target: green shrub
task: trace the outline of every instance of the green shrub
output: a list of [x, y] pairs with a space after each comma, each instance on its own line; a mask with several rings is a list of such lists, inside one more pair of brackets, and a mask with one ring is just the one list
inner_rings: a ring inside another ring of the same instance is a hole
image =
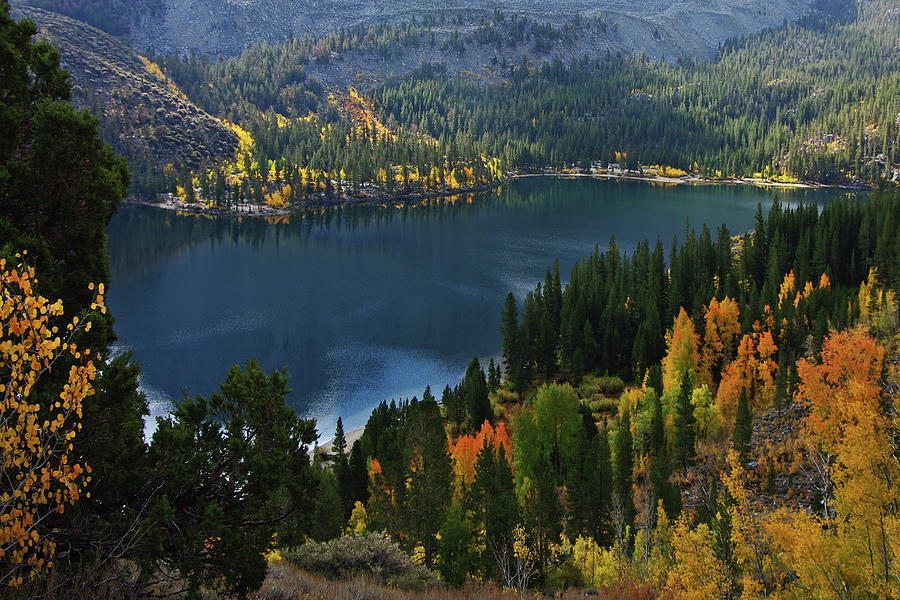
[[439, 584], [436, 575], [424, 567], [416, 563], [383, 533], [369, 533], [358, 536], [345, 536], [322, 543], [308, 541], [302, 547], [287, 549], [282, 552], [283, 559], [308, 572], [318, 574], [328, 578], [345, 578], [356, 575], [365, 575], [372, 576], [386, 585], [409, 590], [419, 590]]
[[577, 390], [579, 397], [586, 399], [593, 400], [595, 396], [600, 395], [609, 398], [618, 398], [624, 392], [625, 384], [621, 378], [616, 376], [606, 376], [586, 375], [583, 379]]
[[588, 405], [592, 413], [598, 414], [603, 413], [612, 413], [617, 411], [618, 407], [618, 400], [614, 398], [608, 398], [601, 395], [592, 397], [588, 403]]

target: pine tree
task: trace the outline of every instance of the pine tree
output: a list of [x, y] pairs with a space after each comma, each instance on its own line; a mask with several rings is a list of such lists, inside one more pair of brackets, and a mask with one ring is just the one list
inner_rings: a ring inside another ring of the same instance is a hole
[[335, 434], [332, 446], [332, 452], [337, 456], [342, 458], [346, 456], [346, 450], [347, 444], [345, 436], [341, 417], [338, 417], [337, 421]]
[[436, 400], [430, 389], [430, 385], [427, 385], [423, 393], [422, 398], [422, 402], [435, 402]]
[[351, 472], [348, 454], [346, 453], [347, 444], [343, 429], [342, 418], [338, 417], [335, 434], [332, 446], [333, 460], [333, 468], [337, 489], [343, 510], [343, 515], [344, 519], [349, 518], [350, 513], [356, 500], [353, 496], [353, 492], [354, 482], [352, 481], [353, 473]]
[[409, 544], [411, 549], [418, 544], [423, 545], [425, 565], [431, 569], [437, 549], [436, 535], [449, 507], [452, 470], [451, 460], [448, 451], [447, 440], [439, 408], [433, 399], [422, 401], [411, 407], [406, 427], [406, 466], [405, 479], [407, 490], [404, 496]]
[[[523, 513], [523, 524], [527, 533], [528, 543], [537, 558], [541, 573], [546, 574], [550, 550], [550, 544], [558, 540], [562, 530], [562, 509], [553, 477], [545, 477], [539, 476], [533, 481], [529, 480], [525, 493]], [[541, 473], [549, 470], [550, 466], [542, 456], [537, 471]]]
[[499, 367], [495, 363], [493, 358], [491, 358], [489, 363], [488, 372], [488, 388], [490, 393], [494, 392], [499, 388], [501, 381], [501, 375]]
[[519, 391], [523, 376], [523, 351], [518, 320], [518, 314], [516, 300], [510, 292], [507, 296], [501, 316], [501, 344], [503, 359], [505, 366], [505, 377], [508, 385], [515, 388]]
[[595, 425], [591, 422], [592, 438], [585, 429], [579, 432], [579, 447], [567, 472], [566, 487], [566, 532], [571, 538], [580, 535], [592, 538], [599, 543], [607, 541], [609, 518], [610, 499], [612, 484], [608, 439], [605, 431], [598, 433]]
[[466, 405], [458, 386], [452, 390], [447, 384], [443, 390], [441, 403], [445, 410], [448, 421], [455, 425], [455, 432], [457, 435], [461, 433], [462, 426], [466, 419]]
[[481, 571], [486, 578], [495, 578], [499, 573], [497, 562], [505, 552], [509, 556], [513, 548], [514, 529], [519, 524], [521, 517], [515, 494], [512, 471], [502, 447], [496, 449], [485, 441], [479, 453], [475, 468], [475, 478], [470, 493], [469, 502], [475, 518], [475, 530], [483, 532], [483, 548], [481, 558]]
[[694, 408], [691, 401], [693, 386], [690, 372], [686, 371], [682, 375], [675, 407], [676, 411], [674, 422], [675, 428], [675, 442], [674, 446], [676, 462], [685, 470], [694, 456], [695, 436], [695, 425]]
[[612, 533], [610, 517], [612, 508], [612, 499], [614, 491], [614, 478], [608, 432], [605, 425], [593, 441], [596, 458], [596, 478], [594, 486], [595, 493], [594, 508], [595, 518], [591, 521], [592, 531], [592, 537], [599, 543], [610, 543], [612, 539]]
[[468, 367], [464, 378], [460, 386], [459, 392], [469, 413], [469, 425], [473, 431], [477, 431], [485, 421], [493, 422], [493, 413], [490, 403], [487, 384], [484, 372], [476, 355], [472, 360]]
[[471, 548], [473, 537], [472, 525], [468, 519], [464, 510], [460, 504], [454, 503], [450, 508], [446, 519], [440, 530], [440, 550], [437, 561], [437, 569], [444, 581], [450, 586], [459, 588], [465, 583], [467, 575], [473, 568], [473, 560]]
[[635, 509], [632, 494], [633, 472], [633, 442], [630, 417], [627, 412], [620, 417], [614, 439], [615, 453], [615, 462], [613, 474], [614, 494], [614, 502], [620, 514], [614, 516], [614, 520], [621, 520], [615, 525], [618, 530], [616, 534], [623, 543], [627, 543], [625, 536], [627, 528], [633, 527], [635, 514]]
[[657, 396], [661, 398], [663, 394], [663, 374], [661, 364], [653, 364], [648, 369], [647, 374], [646, 385], [648, 387], [656, 392]]
[[348, 474], [346, 482], [342, 482], [341, 493], [345, 508], [345, 514], [349, 518], [348, 506], [351, 511], [356, 502], [365, 503], [369, 497], [367, 464], [368, 456], [360, 439], [352, 444], [348, 466]]
[[311, 522], [310, 537], [318, 542], [326, 541], [340, 536], [345, 522], [344, 509], [339, 491], [339, 483], [334, 473], [328, 469], [320, 471], [320, 477], [313, 512], [315, 517]]
[[790, 396], [789, 391], [789, 370], [786, 350], [783, 348], [779, 350], [778, 361], [778, 365], [775, 377], [775, 389], [774, 404], [775, 408], [779, 408], [788, 402]]

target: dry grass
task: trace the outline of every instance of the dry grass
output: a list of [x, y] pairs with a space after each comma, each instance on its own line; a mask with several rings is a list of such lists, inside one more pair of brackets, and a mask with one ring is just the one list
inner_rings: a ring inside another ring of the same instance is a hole
[[462, 590], [442, 588], [418, 592], [404, 591], [382, 586], [372, 579], [361, 577], [333, 581], [305, 573], [283, 562], [275, 562], [270, 565], [269, 573], [263, 586], [259, 591], [250, 596], [250, 600], [480, 600], [513, 600], [521, 598], [535, 599], [545, 597], [570, 599], [590, 597], [599, 600], [655, 600], [659, 596], [650, 586], [634, 587], [630, 586], [604, 589], [572, 590], [560, 595], [533, 593], [521, 595], [514, 592], [500, 590], [495, 585], [470, 583]]

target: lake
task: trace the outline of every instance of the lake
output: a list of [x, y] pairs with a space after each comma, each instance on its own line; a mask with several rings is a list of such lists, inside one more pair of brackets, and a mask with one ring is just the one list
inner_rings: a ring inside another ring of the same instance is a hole
[[558, 257], [564, 280], [574, 263], [614, 236], [620, 248], [630, 253], [641, 240], [662, 238], [667, 256], [674, 235], [682, 239], [687, 221], [698, 228], [705, 222], [714, 230], [724, 222], [733, 234], [752, 228], [758, 203], [766, 210], [776, 196], [784, 203], [824, 202], [835, 192], [822, 190], [780, 190], [747, 186], [663, 186], [640, 182], [542, 178], [519, 179], [497, 189], [454, 201], [432, 200], [410, 207], [351, 207], [310, 211], [275, 223], [256, 218], [185, 216], [151, 207], [123, 206], [108, 228], [111, 280], [106, 302], [116, 320], [117, 349], [130, 348], [142, 366], [141, 387], [150, 400], [153, 416], [161, 415], [186, 393], [207, 395], [216, 389], [229, 366], [256, 357], [266, 371], [285, 368], [292, 390], [288, 400], [301, 416], [317, 419], [323, 439], [332, 436], [338, 415], [347, 430], [364, 425], [373, 407], [382, 400], [418, 396], [428, 384], [439, 399], [443, 386], [459, 382], [473, 354], [484, 360], [500, 355], [499, 316], [506, 294], [511, 291], [520, 299], [540, 280]]

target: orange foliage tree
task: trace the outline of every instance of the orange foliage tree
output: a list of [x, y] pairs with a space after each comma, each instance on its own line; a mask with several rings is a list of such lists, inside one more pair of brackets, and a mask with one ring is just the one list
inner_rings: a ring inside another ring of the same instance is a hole
[[[878, 463], [891, 454], [886, 434], [888, 424], [880, 406], [880, 389], [878, 383], [884, 356], [884, 349], [871, 338], [859, 331], [845, 331], [829, 336], [823, 344], [821, 364], [817, 365], [804, 359], [796, 364], [802, 383], [797, 395], [810, 405], [810, 413], [805, 422], [803, 440], [822, 486], [825, 516], [832, 514], [828, 504], [835, 478], [846, 480], [845, 485], [857, 480], [869, 470], [869, 463]], [[876, 477], [866, 495], [872, 494], [879, 485]]]
[[777, 355], [778, 348], [769, 330], [760, 331], [758, 325], [753, 333], [744, 335], [740, 342], [736, 358], [727, 366], [720, 383], [716, 397], [716, 406], [725, 426], [732, 427], [736, 416], [741, 390], [746, 388], [751, 406], [754, 411], [765, 410], [772, 404], [775, 394], [775, 372], [778, 366], [774, 359]]
[[507, 459], [511, 464], [513, 460], [512, 447], [512, 442], [505, 424], [501, 422], [494, 428], [489, 422], [485, 421], [476, 436], [468, 435], [459, 436], [455, 443], [449, 440], [448, 445], [450, 454], [453, 460], [454, 478], [454, 488], [456, 496], [460, 498], [464, 490], [471, 486], [475, 477], [475, 466], [478, 454], [481, 450], [485, 441], [496, 450], [502, 445], [506, 454]]
[[[50, 320], [63, 315], [62, 301], [51, 302], [36, 293], [34, 268], [22, 265], [8, 270], [6, 260], [0, 258], [0, 470], [0, 583], [15, 587], [52, 565], [55, 546], [50, 536], [52, 515], [63, 513], [66, 506], [76, 503], [89, 479], [89, 468], [71, 460], [73, 441], [81, 427], [82, 401], [94, 393], [91, 382], [95, 379], [96, 369], [89, 349], [80, 350], [72, 340], [77, 331], [90, 329], [92, 323], [73, 318], [62, 337]], [[53, 402], [41, 404], [32, 394], [38, 381], [66, 353], [74, 360], [63, 387]], [[92, 309], [105, 312], [102, 283]]]
[[807, 452], [807, 461], [815, 463], [822, 483], [819, 491], [823, 498], [823, 514], [819, 516], [799, 511], [781, 511], [772, 517], [769, 528], [776, 546], [774, 551], [797, 577], [796, 587], [809, 597], [836, 598], [878, 597], [891, 598], [900, 596], [900, 470], [896, 455], [896, 428], [888, 417], [896, 408], [896, 398], [884, 395], [879, 384], [884, 354], [883, 348], [860, 330], [833, 333], [823, 343], [821, 364], [798, 360], [798, 373], [801, 379], [798, 397], [809, 404], [810, 410], [802, 432]]
[[738, 304], [735, 300], [725, 297], [721, 303], [714, 297], [710, 302], [705, 312], [705, 326], [703, 342], [700, 351], [698, 374], [698, 384], [706, 384], [715, 394], [723, 366], [732, 360], [738, 336], [740, 334], [739, 309]]

